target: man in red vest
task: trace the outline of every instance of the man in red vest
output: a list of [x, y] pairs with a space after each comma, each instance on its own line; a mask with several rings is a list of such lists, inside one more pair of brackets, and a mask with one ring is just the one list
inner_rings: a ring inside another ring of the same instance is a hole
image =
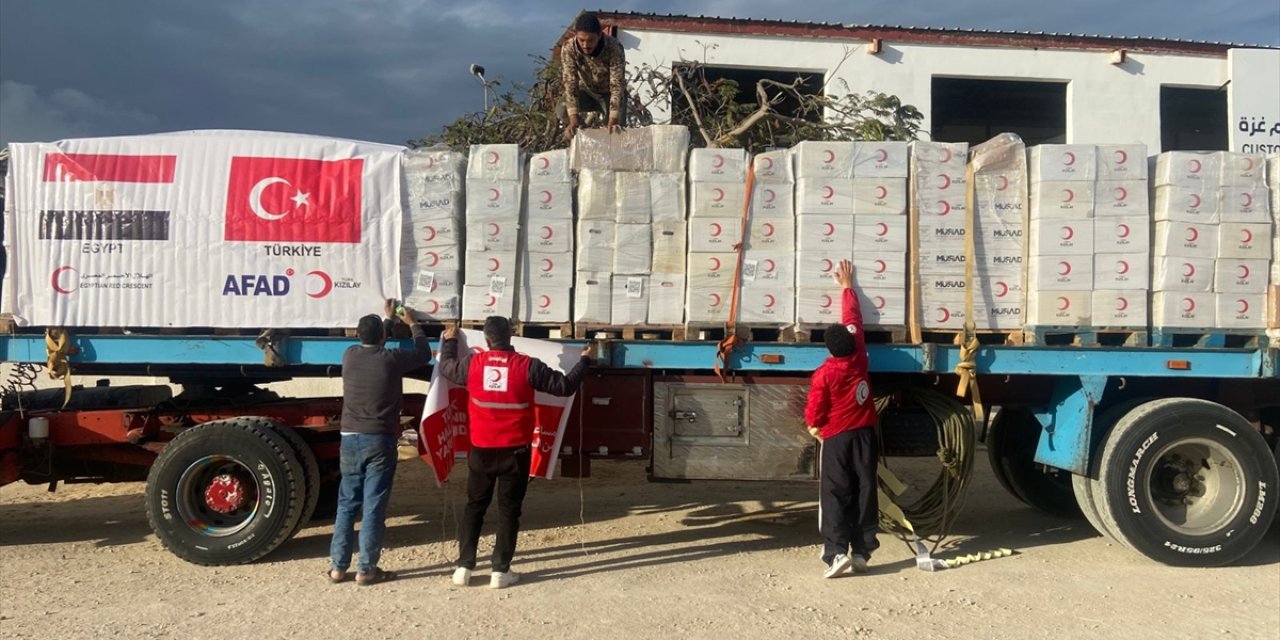
[[877, 415], [868, 377], [868, 359], [858, 298], [853, 289], [853, 269], [850, 261], [842, 260], [834, 277], [842, 290], [842, 324], [831, 324], [823, 333], [830, 356], [813, 374], [805, 414], [809, 432], [821, 441], [819, 518], [820, 532], [824, 540], [823, 562], [827, 565], [823, 577], [833, 578], [852, 567], [855, 572], [865, 572], [872, 552], [878, 548], [878, 528], [877, 471], [878, 445], [875, 434]]
[[515, 549], [523, 503], [529, 481], [531, 450], [535, 427], [534, 396], [537, 391], [563, 397], [576, 393], [589, 364], [589, 347], [583, 350], [579, 361], [566, 375], [555, 371], [539, 360], [517, 352], [510, 344], [511, 328], [508, 318], [492, 316], [485, 320], [484, 333], [489, 350], [467, 354], [459, 359], [455, 327], [448, 328], [443, 332], [438, 365], [442, 376], [456, 384], [466, 386], [470, 397], [468, 409], [471, 450], [468, 456], [468, 498], [459, 538], [460, 554], [452, 581], [459, 586], [467, 586], [475, 566], [478, 542], [486, 511], [492, 500], [496, 484], [498, 496], [498, 522], [490, 582], [490, 588], [505, 588], [520, 579], [510, 568]]

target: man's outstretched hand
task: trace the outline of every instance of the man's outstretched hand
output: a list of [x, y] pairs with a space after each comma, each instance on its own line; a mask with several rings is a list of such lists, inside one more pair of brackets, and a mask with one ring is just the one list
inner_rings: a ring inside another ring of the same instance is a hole
[[836, 282], [843, 288], [850, 289], [853, 287], [853, 267], [851, 261], [846, 259], [841, 261], [836, 270], [835, 277]]
[[442, 340], [451, 340], [456, 338], [457, 334], [457, 326], [453, 324], [448, 324], [442, 332], [441, 336]]

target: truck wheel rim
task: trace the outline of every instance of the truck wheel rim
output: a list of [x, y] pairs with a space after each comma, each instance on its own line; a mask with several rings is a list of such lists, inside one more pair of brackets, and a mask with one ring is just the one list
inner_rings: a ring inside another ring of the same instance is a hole
[[251, 523], [258, 509], [260, 492], [256, 476], [243, 462], [228, 456], [214, 455], [199, 459], [185, 469], [179, 479], [176, 492], [176, 507], [181, 518], [195, 532], [212, 537], [224, 537], [238, 533]]
[[1145, 476], [1151, 509], [1167, 527], [1182, 534], [1196, 536], [1211, 534], [1226, 526], [1243, 508], [1246, 483], [1240, 463], [1235, 454], [1219, 443], [1206, 439], [1195, 438], [1171, 443], [1158, 451]]

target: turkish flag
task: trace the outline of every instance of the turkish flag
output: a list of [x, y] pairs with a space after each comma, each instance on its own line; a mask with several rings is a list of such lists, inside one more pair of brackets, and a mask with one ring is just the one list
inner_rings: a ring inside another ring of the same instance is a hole
[[232, 157], [228, 188], [224, 238], [229, 241], [253, 241], [319, 243], [359, 243], [361, 239], [363, 159], [329, 160], [253, 157]]

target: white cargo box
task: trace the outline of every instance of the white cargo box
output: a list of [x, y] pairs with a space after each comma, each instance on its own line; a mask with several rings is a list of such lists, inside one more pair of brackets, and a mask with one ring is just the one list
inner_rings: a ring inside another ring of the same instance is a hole
[[794, 288], [789, 286], [784, 287], [764, 284], [760, 281], [742, 285], [739, 304], [740, 310], [739, 320], [745, 324], [790, 325], [794, 322], [796, 297]]
[[528, 224], [526, 236], [526, 250], [532, 253], [561, 253], [572, 252], [574, 247], [573, 237], [574, 225], [570, 219], [541, 220], [532, 221]]
[[691, 186], [691, 196], [689, 208], [690, 218], [705, 217], [730, 217], [741, 218], [743, 214], [746, 194], [745, 189], [745, 184], [716, 182], [694, 182]]
[[1096, 179], [1097, 169], [1097, 148], [1092, 145], [1070, 144], [1044, 144], [1031, 147], [1028, 152], [1028, 173], [1033, 185], [1037, 182], [1058, 181], [1091, 182]]
[[1209, 292], [1197, 292], [1175, 291], [1163, 292], [1157, 291], [1152, 295], [1151, 318], [1153, 327], [1190, 328], [1201, 329], [1216, 327], [1216, 313], [1217, 295]]
[[526, 191], [526, 208], [528, 220], [548, 220], [573, 219], [573, 183], [546, 182], [528, 185]]
[[968, 143], [947, 143], [924, 141], [910, 142], [911, 157], [915, 164], [917, 174], [926, 169], [944, 169], [962, 174], [966, 170], [968, 150]]
[[780, 184], [766, 184], [754, 185], [750, 209], [752, 218], [793, 218], [795, 213], [794, 204], [794, 184], [790, 183]]
[[645, 275], [630, 275], [614, 274], [612, 286], [611, 323], [617, 325], [628, 325], [643, 324], [647, 322], [649, 305], [649, 277]]
[[489, 285], [468, 285], [463, 287], [463, 297], [462, 320], [482, 321], [491, 316], [510, 318], [514, 317], [515, 300], [517, 293], [516, 287], [510, 287], [501, 294], [494, 292]]
[[1093, 256], [1049, 256], [1032, 256], [1029, 261], [1028, 280], [1031, 293], [1038, 290], [1055, 292], [1062, 291], [1090, 291], [1093, 287]]
[[680, 274], [682, 277], [686, 268], [687, 231], [685, 222], [675, 222], [666, 221], [653, 223], [653, 246], [652, 269], [654, 273]]
[[872, 288], [905, 291], [907, 269], [906, 260], [906, 254], [870, 254], [856, 255], [853, 261], [856, 288]]
[[529, 162], [528, 175], [528, 183], [533, 184], [572, 184], [569, 153], [568, 149], [558, 149], [532, 155]]
[[1215, 327], [1231, 329], [1262, 329], [1266, 327], [1266, 306], [1267, 298], [1265, 294], [1217, 293], [1215, 297]]
[[1219, 209], [1221, 222], [1267, 222], [1271, 220], [1270, 195], [1268, 188], [1264, 186], [1248, 187], [1222, 187], [1220, 193]]
[[410, 213], [406, 213], [404, 217], [404, 242], [407, 247], [424, 248], [446, 246], [459, 246], [462, 240], [464, 227], [460, 219], [451, 217], [435, 218], [437, 217], [420, 218]]
[[521, 151], [517, 144], [490, 144], [488, 145], [472, 145], [470, 149], [470, 155], [467, 167], [468, 184], [472, 181], [520, 181], [522, 177]]
[[648, 322], [655, 325], [678, 325], [684, 321], [685, 287], [685, 278], [683, 273], [655, 273], [650, 276], [650, 282]]
[[1156, 158], [1154, 175], [1151, 184], [1157, 187], [1168, 185], [1196, 189], [1211, 189], [1218, 186], [1222, 175], [1221, 158], [1217, 152], [1205, 151], [1174, 151], [1159, 154]]
[[851, 256], [853, 252], [855, 227], [855, 218], [851, 216], [829, 215], [802, 215], [797, 217], [796, 248], [797, 252], [811, 252], [818, 251], [837, 252]]
[[613, 271], [615, 275], [615, 288], [619, 286], [620, 274], [648, 274], [652, 266], [653, 245], [652, 238], [652, 224], [616, 224], [615, 229], [615, 249]]
[[1219, 226], [1219, 245], [1217, 254], [1219, 258], [1256, 259], [1270, 260], [1272, 256], [1272, 225], [1268, 223], [1224, 223]]
[[620, 223], [646, 224], [651, 221], [651, 205], [650, 188], [651, 181], [648, 173], [624, 172], [615, 172], [615, 201], [616, 221]]
[[467, 221], [466, 246], [468, 252], [515, 252], [518, 248], [521, 235], [520, 225], [517, 218], [504, 217], [488, 217], [470, 216]]
[[754, 175], [756, 183], [775, 184], [788, 184], [794, 182], [794, 173], [792, 169], [791, 154], [790, 150], [779, 150], [756, 154], [752, 160]]
[[796, 218], [784, 217], [786, 218], [754, 218], [748, 221], [749, 227], [747, 249], [791, 252], [794, 251], [796, 240]]
[[1150, 217], [1150, 208], [1149, 189], [1144, 181], [1101, 181], [1094, 184], [1094, 217], [1124, 216], [1137, 216]]
[[518, 318], [521, 322], [536, 323], [566, 323], [570, 321], [570, 310], [572, 294], [570, 288], [550, 287], [522, 287], [519, 293]]
[[759, 282], [779, 286], [792, 287], [795, 282], [796, 253], [788, 251], [784, 252], [748, 249], [743, 255], [743, 266], [741, 280], [745, 283]]
[[1133, 290], [1148, 289], [1150, 285], [1150, 257], [1145, 253], [1123, 254], [1108, 253], [1094, 255], [1094, 290]]
[[685, 175], [681, 173], [654, 173], [649, 175], [650, 183], [650, 203], [652, 208], [651, 217], [654, 222], [675, 221], [682, 221], [686, 218]]
[[1267, 186], [1266, 177], [1266, 160], [1262, 154], [1247, 154], [1223, 151], [1218, 151], [1218, 156], [1221, 167], [1221, 175], [1220, 184], [1224, 186], [1237, 187], [1263, 187]]
[[485, 219], [502, 218], [517, 220], [520, 214], [523, 189], [522, 182], [511, 180], [485, 180], [477, 178], [468, 178], [466, 188], [466, 217], [468, 221], [481, 218]]
[[1150, 293], [1144, 289], [1132, 290], [1099, 290], [1092, 293], [1091, 313], [1093, 325], [1098, 328], [1122, 328], [1145, 329], [1148, 323], [1148, 300]]
[[880, 289], [870, 288], [864, 289], [860, 287], [856, 289], [864, 326], [871, 327], [899, 327], [906, 325], [906, 292], [900, 289]]
[[687, 222], [689, 238], [688, 248], [691, 253], [700, 253], [730, 251], [743, 240], [741, 217], [693, 217]]
[[1208, 292], [1212, 290], [1215, 276], [1215, 260], [1211, 258], [1163, 257], [1157, 256], [1152, 260], [1152, 289], [1158, 291], [1189, 292]]
[[1120, 180], [1135, 181], [1145, 184], [1147, 179], [1148, 159], [1146, 146], [1142, 144], [1110, 144], [1097, 146], [1097, 178], [1099, 182]]
[[1095, 186], [1093, 182], [1052, 181], [1054, 182], [1032, 182], [1030, 186], [1030, 210], [1032, 219], [1041, 217], [1058, 218], [1073, 218], [1082, 219], [1094, 217]]

